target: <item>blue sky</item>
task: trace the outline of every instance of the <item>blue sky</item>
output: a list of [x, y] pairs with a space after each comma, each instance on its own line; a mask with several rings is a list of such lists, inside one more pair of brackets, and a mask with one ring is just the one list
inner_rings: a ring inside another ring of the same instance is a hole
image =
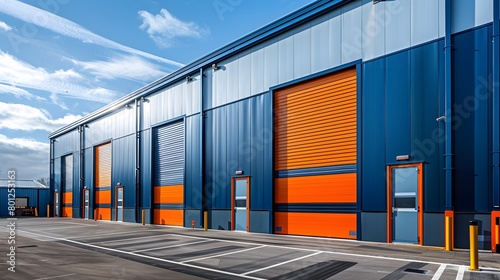
[[8, 170], [14, 168], [17, 172], [18, 178], [33, 179], [48, 177], [49, 163], [49, 142], [47, 137], [50, 132], [70, 123], [116, 99], [129, 93], [289, 13], [314, 1], [312, 0], [186, 0], [182, 1], [166, 0], [0, 0], [0, 178], [5, 177]]

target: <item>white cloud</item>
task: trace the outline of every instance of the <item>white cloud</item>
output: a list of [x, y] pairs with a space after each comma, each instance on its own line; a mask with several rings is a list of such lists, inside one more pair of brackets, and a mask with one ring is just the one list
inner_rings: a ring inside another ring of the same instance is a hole
[[0, 29], [3, 29], [4, 31], [8, 31], [12, 30], [12, 27], [11, 27], [4, 22], [2, 21], [0, 21]]
[[16, 170], [16, 176], [20, 179], [37, 179], [41, 177], [48, 177], [49, 171], [49, 155], [50, 147], [48, 143], [41, 142], [28, 138], [10, 138], [0, 133], [0, 153], [2, 156], [0, 162], [0, 177], [6, 177], [7, 171], [12, 169]]
[[37, 108], [22, 104], [13, 104], [0, 102], [0, 129], [4, 128], [14, 130], [28, 131], [41, 130], [51, 132], [76, 121], [83, 116], [68, 114], [61, 118], [53, 119], [47, 110]]
[[39, 67], [35, 67], [28, 63], [21, 61], [10, 55], [0, 51], [0, 83], [8, 84], [13, 87], [19, 87], [36, 89], [66, 96], [67, 97], [100, 102], [104, 103], [108, 103], [115, 99], [119, 94], [116, 92], [102, 88], [92, 88], [83, 86], [75, 82], [83, 78], [73, 70], [59, 70], [51, 72]]
[[123, 45], [98, 35], [71, 21], [46, 11], [24, 3], [14, 0], [0, 0], [0, 12], [35, 25], [52, 31], [61, 35], [80, 40], [83, 42], [93, 44], [112, 49], [119, 50], [124, 52], [141, 56], [150, 59], [179, 67], [183, 67], [183, 64], [135, 49]]
[[13, 86], [2, 84], [0, 84], [0, 93], [4, 93], [11, 94], [18, 98], [25, 98], [29, 100], [34, 99], [39, 100], [37, 101], [42, 101], [46, 100], [45, 98], [32, 94], [29, 92], [23, 89]]
[[191, 22], [184, 22], [176, 18], [165, 9], [161, 9], [160, 14], [154, 15], [146, 11], [139, 11], [138, 14], [142, 18], [143, 22], [140, 28], [146, 31], [150, 37], [159, 47], [169, 47], [172, 43], [172, 39], [178, 37], [183, 37], [200, 38], [202, 33], [206, 32], [195, 23]]
[[131, 55], [129, 56], [122, 56], [110, 59], [106, 61], [88, 61], [88, 62], [72, 60], [75, 65], [79, 66], [88, 71], [97, 78], [109, 79], [110, 80], [119, 78], [123, 78], [143, 82], [148, 82], [168, 74], [160, 70], [158, 66], [143, 59], [140, 57]]

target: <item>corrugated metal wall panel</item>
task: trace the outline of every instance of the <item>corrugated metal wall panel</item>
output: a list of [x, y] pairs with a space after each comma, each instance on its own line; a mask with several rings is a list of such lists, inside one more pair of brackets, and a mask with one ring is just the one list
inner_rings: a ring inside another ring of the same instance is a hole
[[[355, 36], [362, 36], [363, 47], [363, 51], [362, 55], [364, 60], [369, 60], [374, 58], [379, 57], [385, 54], [385, 48], [386, 44], [385, 39], [386, 31], [384, 27], [384, 24], [382, 15], [389, 14], [386, 10], [385, 3], [378, 3], [375, 5], [366, 5], [366, 4], [362, 6], [362, 24], [366, 29], [362, 34], [358, 34]], [[435, 29], [437, 30], [437, 26]]]
[[386, 102], [385, 106], [386, 116], [386, 162], [395, 162], [398, 155], [407, 155], [411, 154], [411, 140], [410, 97], [410, 60], [409, 51], [405, 51], [386, 58], [386, 71], [385, 82]]
[[54, 145], [54, 158], [58, 158], [72, 152], [78, 151], [79, 147], [79, 135], [78, 131], [74, 130], [58, 137], [57, 140]]
[[352, 117], [356, 115], [356, 70], [350, 69], [328, 77], [314, 80], [300, 85], [276, 91], [275, 96], [275, 109], [277, 116], [275, 123], [275, 170], [284, 170], [325, 166], [352, 164], [356, 162], [356, 119]]
[[184, 222], [183, 217], [183, 210], [175, 210], [173, 209], [184, 208], [184, 187], [185, 153], [185, 129], [184, 120], [180, 120], [154, 129], [153, 134], [153, 182], [154, 188], [153, 201], [155, 209], [154, 212], [154, 223], [159, 224], [177, 225], [182, 226]]
[[151, 144], [152, 146], [151, 135], [151, 129], [149, 129], [140, 133], [141, 137], [141, 166], [141, 177], [141, 206], [144, 208], [152, 208], [152, 195], [153, 191], [152, 184], [153, 180], [152, 179], [152, 151]]
[[[341, 64], [348, 63], [360, 59], [362, 56], [362, 42], [360, 45], [360, 42], [364, 28], [363, 28], [361, 20], [362, 17], [360, 1], [354, 1], [346, 5], [341, 8], [343, 12], [341, 22], [342, 20], [341, 29], [342, 27], [341, 35], [342, 37], [340, 41], [342, 46], [341, 53]], [[372, 1], [366, 4], [368, 5], [372, 5]], [[353, 34], [357, 34], [359, 36], [353, 36]]]
[[445, 70], [440, 63], [440, 53], [442, 53], [442, 44], [436, 42], [431, 44], [426, 45], [411, 50], [411, 66], [410, 64], [411, 80], [411, 146], [412, 154], [416, 160], [426, 162], [423, 190], [424, 200], [424, 211], [435, 212], [444, 211], [445, 200], [444, 184], [440, 184], [440, 177], [444, 177], [444, 166], [440, 166], [440, 162], [444, 164], [443, 156], [444, 152], [444, 141], [435, 141], [436, 137], [432, 134], [444, 128], [444, 122], [435, 122], [435, 119], [427, 116], [440, 116], [444, 114], [444, 104], [440, 104], [440, 78], [439, 72]]
[[310, 40], [311, 44], [311, 72], [316, 73], [330, 68], [330, 59], [324, 59], [330, 57], [330, 45], [329, 38], [333, 35], [327, 36], [324, 34], [330, 34], [330, 23], [331, 15], [328, 14], [317, 19], [311, 24], [311, 36]]
[[[385, 31], [385, 53], [392, 53], [407, 48], [411, 45], [411, 6], [412, 1], [406, 0], [401, 1], [396, 1], [383, 3], [386, 7], [386, 12], [389, 16], [384, 17]], [[425, 13], [426, 17], [427, 13]]]
[[492, 22], [493, 18], [493, 0], [454, 0], [451, 5], [452, 13], [452, 32], [456, 33], [478, 26], [491, 22]]
[[385, 136], [383, 132], [385, 127], [385, 58], [375, 60], [371, 61], [363, 65], [362, 94], [362, 120], [361, 155], [361, 178], [362, 192], [361, 207], [363, 211], [387, 211], [386, 192], [387, 187], [386, 183]]
[[310, 25], [308, 24], [304, 26], [293, 37], [293, 47], [294, 53], [293, 64], [294, 80], [305, 76], [311, 74], [311, 32]]
[[[117, 186], [124, 186], [124, 197], [123, 206], [126, 208], [133, 208], [136, 204], [136, 195], [135, 172], [135, 135], [131, 135], [126, 137], [120, 138], [113, 141], [112, 156], [112, 180], [111, 185], [115, 190]], [[129, 221], [125, 219], [124, 221]]]
[[264, 87], [264, 52], [265, 48], [261, 48], [250, 54], [251, 58], [251, 73], [250, 78], [251, 89], [250, 93], [253, 95], [258, 94], [268, 89]]
[[418, 45], [422, 43], [427, 42], [439, 37], [439, 15], [441, 11], [439, 9], [439, 1], [433, 0], [420, 0], [418, 1], [411, 1], [411, 45], [414, 46]]
[[186, 209], [202, 209], [202, 189], [203, 189], [201, 180], [202, 176], [200, 162], [201, 158], [200, 143], [200, 119], [199, 114], [191, 117], [186, 118], [186, 147], [190, 147], [186, 151], [185, 190], [185, 205]]

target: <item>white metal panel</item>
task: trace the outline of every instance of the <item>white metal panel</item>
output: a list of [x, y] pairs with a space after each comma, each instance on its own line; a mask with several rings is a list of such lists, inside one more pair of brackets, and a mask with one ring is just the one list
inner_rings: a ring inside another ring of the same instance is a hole
[[341, 63], [343, 64], [357, 60], [361, 58], [362, 51], [361, 38], [362, 23], [361, 20], [362, 14], [361, 9], [360, 2], [354, 2], [353, 4], [343, 7], [344, 15], [343, 13], [342, 34], [342, 58]]
[[329, 63], [330, 67], [334, 67], [339, 66], [342, 62], [342, 45], [343, 47], [342, 40], [342, 16], [339, 11], [339, 15], [333, 17], [329, 22], [329, 51], [330, 49], [329, 56]]
[[175, 86], [174, 91], [173, 97], [174, 101], [173, 115], [172, 118], [175, 118], [180, 116], [183, 115], [184, 101], [183, 103], [184, 99], [182, 88], [185, 83], [184, 81], [179, 85]]
[[141, 109], [142, 113], [141, 120], [141, 129], [145, 129], [150, 127], [151, 123], [151, 100], [152, 96], [148, 96], [145, 98], [149, 100], [149, 102], [141, 102]]
[[[475, 0], [455, 0], [451, 1], [452, 19], [452, 32], [454, 33], [462, 31], [468, 29], [473, 28], [475, 24]], [[480, 0], [483, 1], [485, 0]]]
[[264, 52], [264, 86], [266, 89], [278, 84], [278, 60], [279, 62], [278, 54], [278, 50], [279, 44], [276, 42], [265, 47]]
[[311, 72], [311, 32], [308, 24], [305, 29], [301, 31], [294, 35], [294, 49], [293, 47], [294, 54], [294, 58], [293, 62], [294, 68], [294, 79], [300, 78], [310, 74]]
[[251, 54], [251, 86], [252, 84], [251, 93], [252, 95], [261, 93], [265, 91], [264, 84], [264, 46]]
[[251, 95], [251, 59], [250, 54], [245, 54], [240, 57], [239, 62], [239, 75], [240, 79], [239, 88], [239, 97], [240, 99], [248, 97]]
[[476, 0], [475, 3], [475, 26], [478, 26], [483, 25], [489, 23], [493, 21], [493, 0]]
[[439, 22], [438, 20], [439, 28], [439, 36], [440, 38], [445, 36], [445, 0], [438, 0], [439, 10]]
[[435, 0], [419, 0], [417, 1], [411, 1], [411, 45], [413, 46], [429, 41], [439, 38], [439, 2]]
[[397, 1], [392, 1], [380, 3], [379, 4], [385, 5], [385, 14], [386, 36], [386, 54], [410, 47], [411, 45], [411, 0], [399, 0]]
[[386, 12], [383, 5], [380, 5], [381, 3], [374, 5], [371, 1], [362, 6], [362, 22], [363, 26], [362, 33], [362, 40], [361, 44], [363, 48], [363, 60], [368, 60], [385, 54], [385, 20], [384, 22]]
[[239, 61], [240, 60], [237, 59], [225, 64], [225, 68], [224, 70], [227, 74], [227, 102], [231, 102], [235, 101], [239, 99], [239, 84], [241, 80], [241, 78], [239, 75]]
[[329, 68], [330, 46], [330, 20], [330, 15], [322, 17], [311, 24], [311, 70], [313, 73], [328, 69]]
[[293, 62], [294, 54], [293, 49], [294, 45], [293, 42], [294, 36], [289, 36], [279, 41], [279, 48], [278, 52], [279, 58], [279, 83], [284, 83], [289, 81], [293, 79]]

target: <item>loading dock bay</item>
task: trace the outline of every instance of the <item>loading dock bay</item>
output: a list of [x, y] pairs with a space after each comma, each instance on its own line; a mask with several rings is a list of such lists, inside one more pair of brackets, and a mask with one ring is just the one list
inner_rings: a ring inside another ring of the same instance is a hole
[[[17, 220], [16, 243], [17, 264], [15, 273], [7, 272], [7, 230], [5, 226], [0, 227], [0, 259], [5, 259], [0, 262], [2, 279], [200, 279], [482, 279], [500, 279], [500, 255], [482, 251], [479, 256], [481, 272], [468, 272], [468, 251], [464, 250], [449, 252], [436, 248], [397, 244], [374, 243], [332, 239], [247, 233], [212, 230], [205, 232], [201, 230], [153, 225], [143, 226], [139, 224], [57, 218], [21, 218]], [[1, 219], [3, 225], [7, 225], [7, 220]]]

